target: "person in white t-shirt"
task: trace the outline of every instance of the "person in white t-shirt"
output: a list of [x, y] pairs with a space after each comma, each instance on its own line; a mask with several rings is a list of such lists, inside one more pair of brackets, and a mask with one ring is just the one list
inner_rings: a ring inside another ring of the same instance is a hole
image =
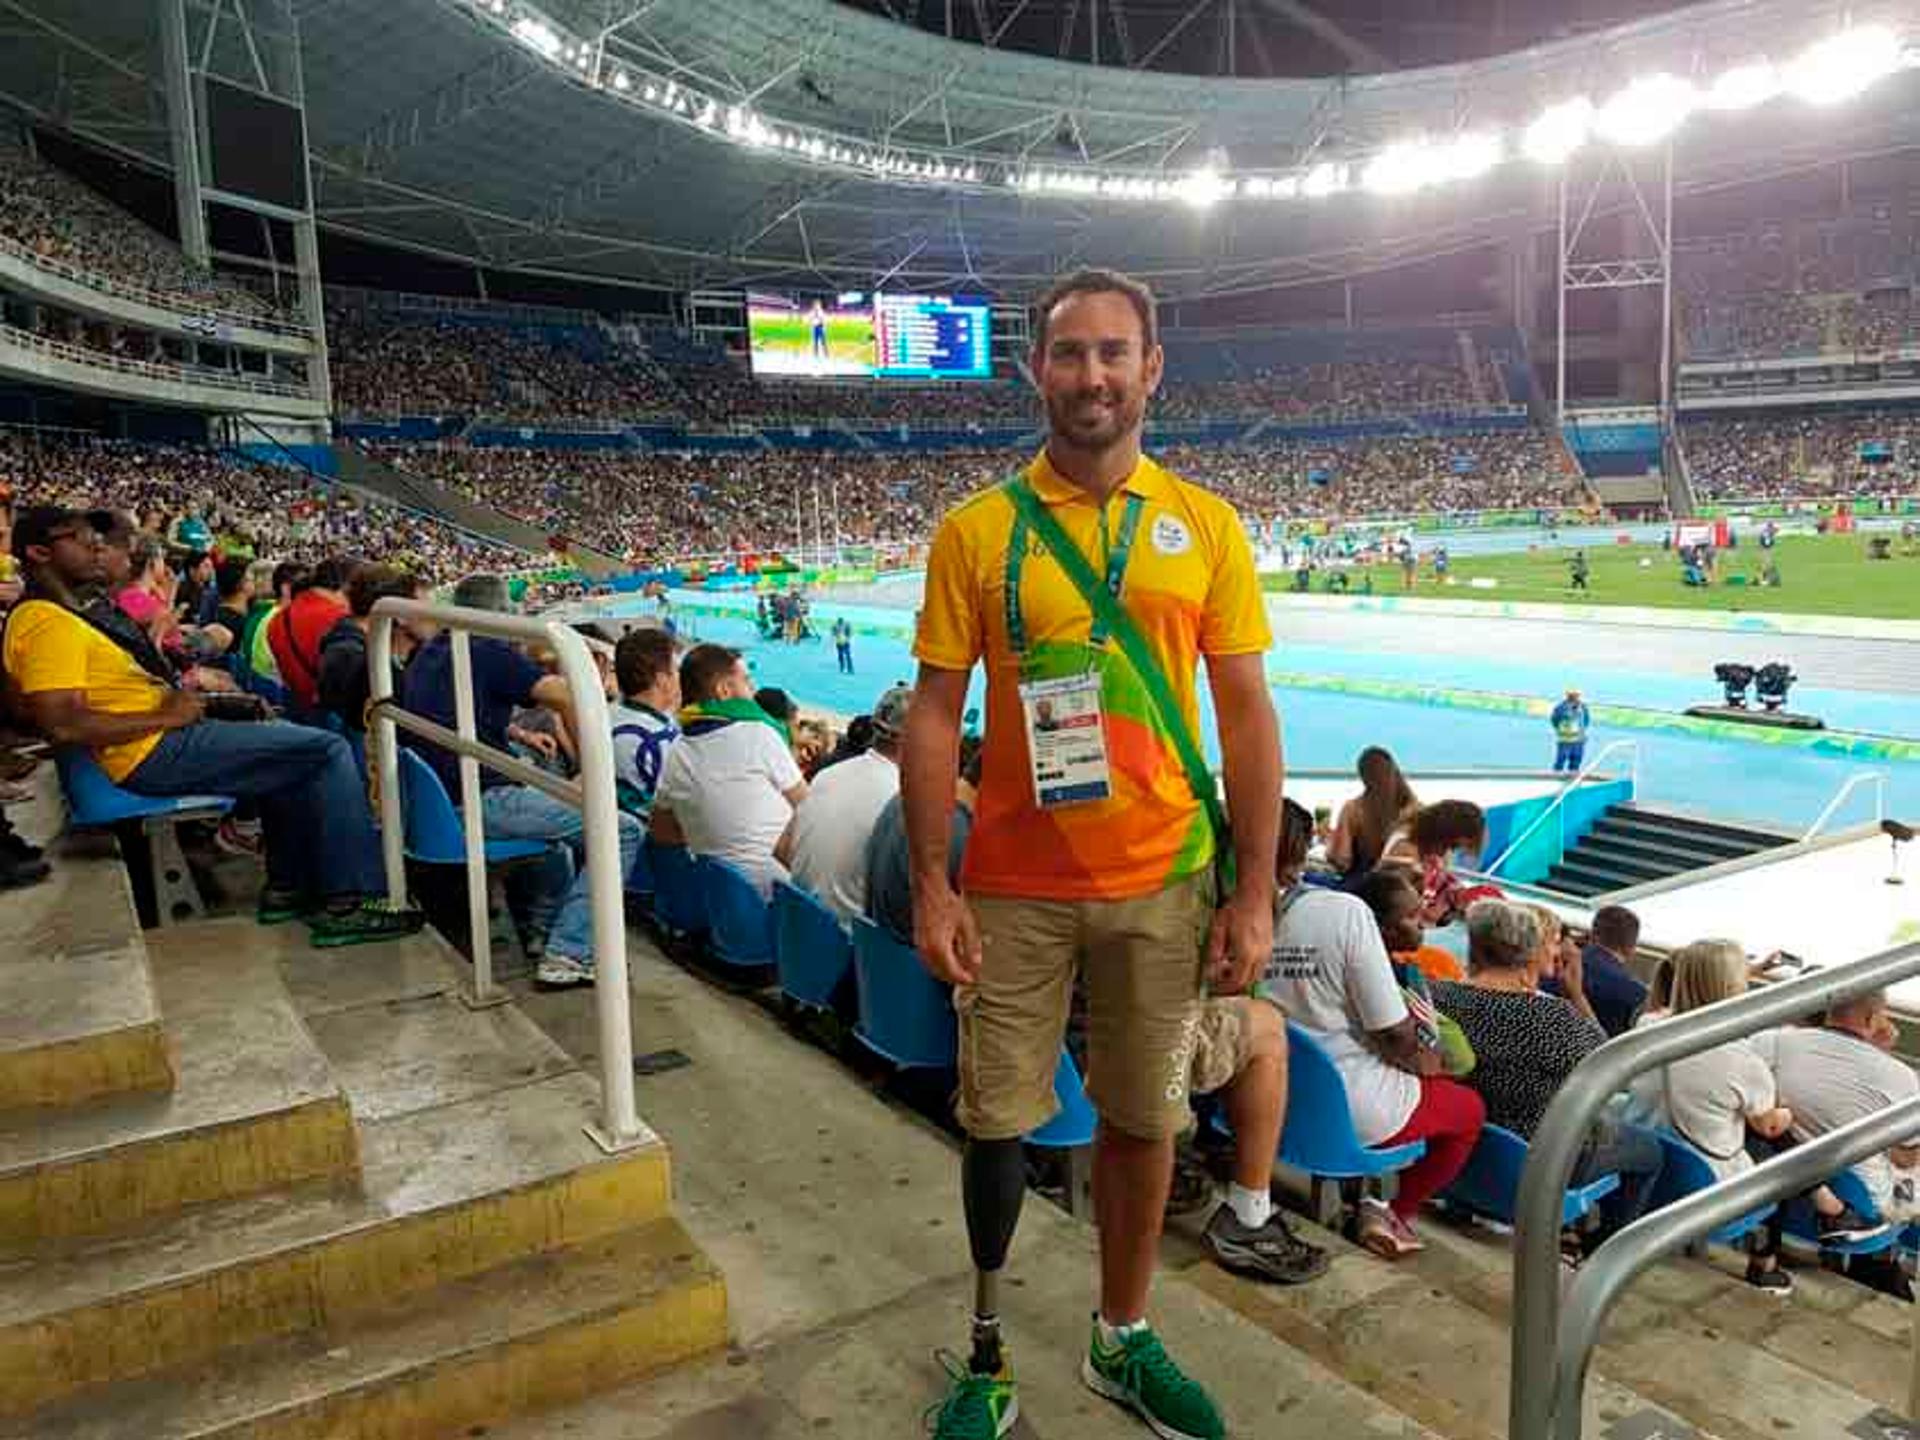
[[659, 844], [684, 844], [694, 855], [722, 860], [742, 870], [766, 896], [785, 871], [772, 852], [808, 789], [782, 727], [753, 702], [753, 685], [739, 652], [709, 643], [691, 649], [681, 663], [680, 680], [685, 705], [681, 738], [670, 747], [655, 795], [649, 834]]
[[644, 819], [650, 815], [669, 749], [681, 732], [675, 718], [682, 700], [673, 640], [663, 629], [648, 627], [634, 629], [622, 637], [615, 648], [614, 669], [619, 698], [609, 706], [619, 807]]
[[790, 868], [795, 882], [812, 892], [849, 927], [854, 917], [865, 915], [867, 894], [867, 846], [881, 812], [899, 792], [898, 755], [914, 690], [902, 683], [886, 690], [872, 712], [872, 743], [865, 752], [819, 772], [804, 803], [798, 807], [774, 851], [775, 858]]
[[1446, 1187], [1467, 1163], [1485, 1121], [1484, 1103], [1473, 1090], [1442, 1075], [1439, 1052], [1423, 1044], [1372, 912], [1356, 896], [1301, 884], [1306, 846], [1286, 844], [1299, 832], [1284, 825], [1272, 957], [1254, 992], [1275, 1003], [1318, 1042], [1341, 1074], [1358, 1139], [1369, 1147], [1425, 1140], [1424, 1156], [1399, 1174], [1397, 1194], [1390, 1205], [1370, 1197], [1362, 1200], [1358, 1228], [1362, 1245], [1393, 1260], [1423, 1248], [1411, 1221], [1426, 1200]]

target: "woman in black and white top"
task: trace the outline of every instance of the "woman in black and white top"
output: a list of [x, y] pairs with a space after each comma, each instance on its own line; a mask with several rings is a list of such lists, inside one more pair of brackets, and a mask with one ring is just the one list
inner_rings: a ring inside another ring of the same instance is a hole
[[[1481, 900], [1468, 909], [1469, 980], [1432, 986], [1436, 1005], [1459, 1024], [1473, 1048], [1477, 1063], [1468, 1081], [1485, 1099], [1488, 1120], [1529, 1141], [1558, 1090], [1576, 1066], [1608, 1038], [1585, 1004], [1578, 954], [1559, 951], [1558, 936], [1544, 934], [1540, 921], [1526, 908], [1497, 900]], [[1603, 1121], [1589, 1138], [1574, 1172], [1574, 1182], [1581, 1185], [1603, 1174], [1618, 1173], [1622, 1185], [1607, 1210], [1611, 1228], [1626, 1224], [1639, 1215], [1663, 1164], [1659, 1142], [1642, 1131]], [[1539, 992], [1542, 968], [1557, 963], [1564, 998]]]

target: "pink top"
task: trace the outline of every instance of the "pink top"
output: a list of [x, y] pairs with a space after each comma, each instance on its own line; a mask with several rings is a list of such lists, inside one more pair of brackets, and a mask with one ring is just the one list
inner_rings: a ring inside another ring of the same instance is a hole
[[115, 603], [127, 616], [143, 626], [148, 625], [163, 612], [161, 604], [156, 596], [138, 584], [130, 584], [119, 591], [115, 596]]

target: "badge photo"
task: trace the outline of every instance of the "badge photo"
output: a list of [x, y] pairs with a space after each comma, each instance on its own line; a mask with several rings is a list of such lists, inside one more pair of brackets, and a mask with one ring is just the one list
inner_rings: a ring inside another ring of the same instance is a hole
[[1177, 517], [1163, 514], [1155, 519], [1151, 527], [1150, 536], [1154, 548], [1160, 555], [1175, 556], [1186, 553], [1192, 547], [1192, 536], [1185, 524]]

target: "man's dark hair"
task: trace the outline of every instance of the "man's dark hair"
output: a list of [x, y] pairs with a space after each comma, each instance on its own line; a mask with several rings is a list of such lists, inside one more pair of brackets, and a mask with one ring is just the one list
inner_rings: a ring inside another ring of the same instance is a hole
[[962, 736], [959, 747], [959, 777], [977, 788], [981, 781], [983, 770], [984, 744], [978, 736]]
[[1143, 338], [1143, 350], [1150, 351], [1159, 343], [1155, 297], [1145, 284], [1119, 271], [1101, 268], [1090, 268], [1073, 272], [1054, 281], [1035, 303], [1031, 321], [1034, 351], [1043, 351], [1047, 343], [1049, 322], [1053, 309], [1071, 296], [1091, 294], [1119, 294], [1129, 299], [1140, 321]]
[[216, 572], [216, 586], [222, 601], [237, 596], [247, 581], [252, 562], [244, 559], [230, 558], [220, 562]]
[[756, 691], [754, 698], [756, 704], [769, 715], [785, 724], [791, 725], [799, 716], [798, 706], [785, 690], [777, 687], [764, 687]]
[[674, 664], [674, 642], [663, 629], [646, 627], [633, 629], [619, 639], [615, 649], [614, 665], [617, 684], [622, 695], [637, 695], [648, 689], [663, 675], [671, 672]]
[[1305, 864], [1314, 833], [1314, 822], [1311, 813], [1303, 806], [1290, 798], [1283, 799], [1281, 827], [1278, 851], [1278, 867], [1284, 870], [1296, 869]]
[[276, 565], [272, 573], [273, 598], [277, 601], [283, 593], [296, 593], [304, 587], [311, 568], [307, 563], [300, 561], [284, 561]]
[[698, 703], [714, 698], [718, 686], [740, 660], [740, 653], [730, 647], [714, 644], [700, 644], [690, 650], [681, 661], [680, 676], [684, 700], [689, 703]]
[[386, 598], [412, 599], [416, 596], [422, 582], [410, 572], [397, 566], [382, 564], [365, 564], [356, 568], [347, 584], [346, 591], [350, 614], [356, 618], [366, 618], [379, 600]]
[[296, 594], [308, 589], [318, 588], [339, 591], [345, 589], [354, 571], [361, 564], [355, 557], [329, 555], [317, 564], [305, 578], [303, 582], [297, 582], [294, 588]]
[[1353, 893], [1366, 904], [1378, 924], [1385, 924], [1391, 914], [1393, 902], [1401, 892], [1410, 890], [1417, 891], [1411, 872], [1400, 866], [1388, 865], [1378, 867], [1368, 873], [1356, 886]]
[[1590, 940], [1622, 958], [1631, 959], [1636, 949], [1641, 927], [1639, 917], [1628, 908], [1618, 905], [1608, 905], [1595, 912], [1591, 923]]

